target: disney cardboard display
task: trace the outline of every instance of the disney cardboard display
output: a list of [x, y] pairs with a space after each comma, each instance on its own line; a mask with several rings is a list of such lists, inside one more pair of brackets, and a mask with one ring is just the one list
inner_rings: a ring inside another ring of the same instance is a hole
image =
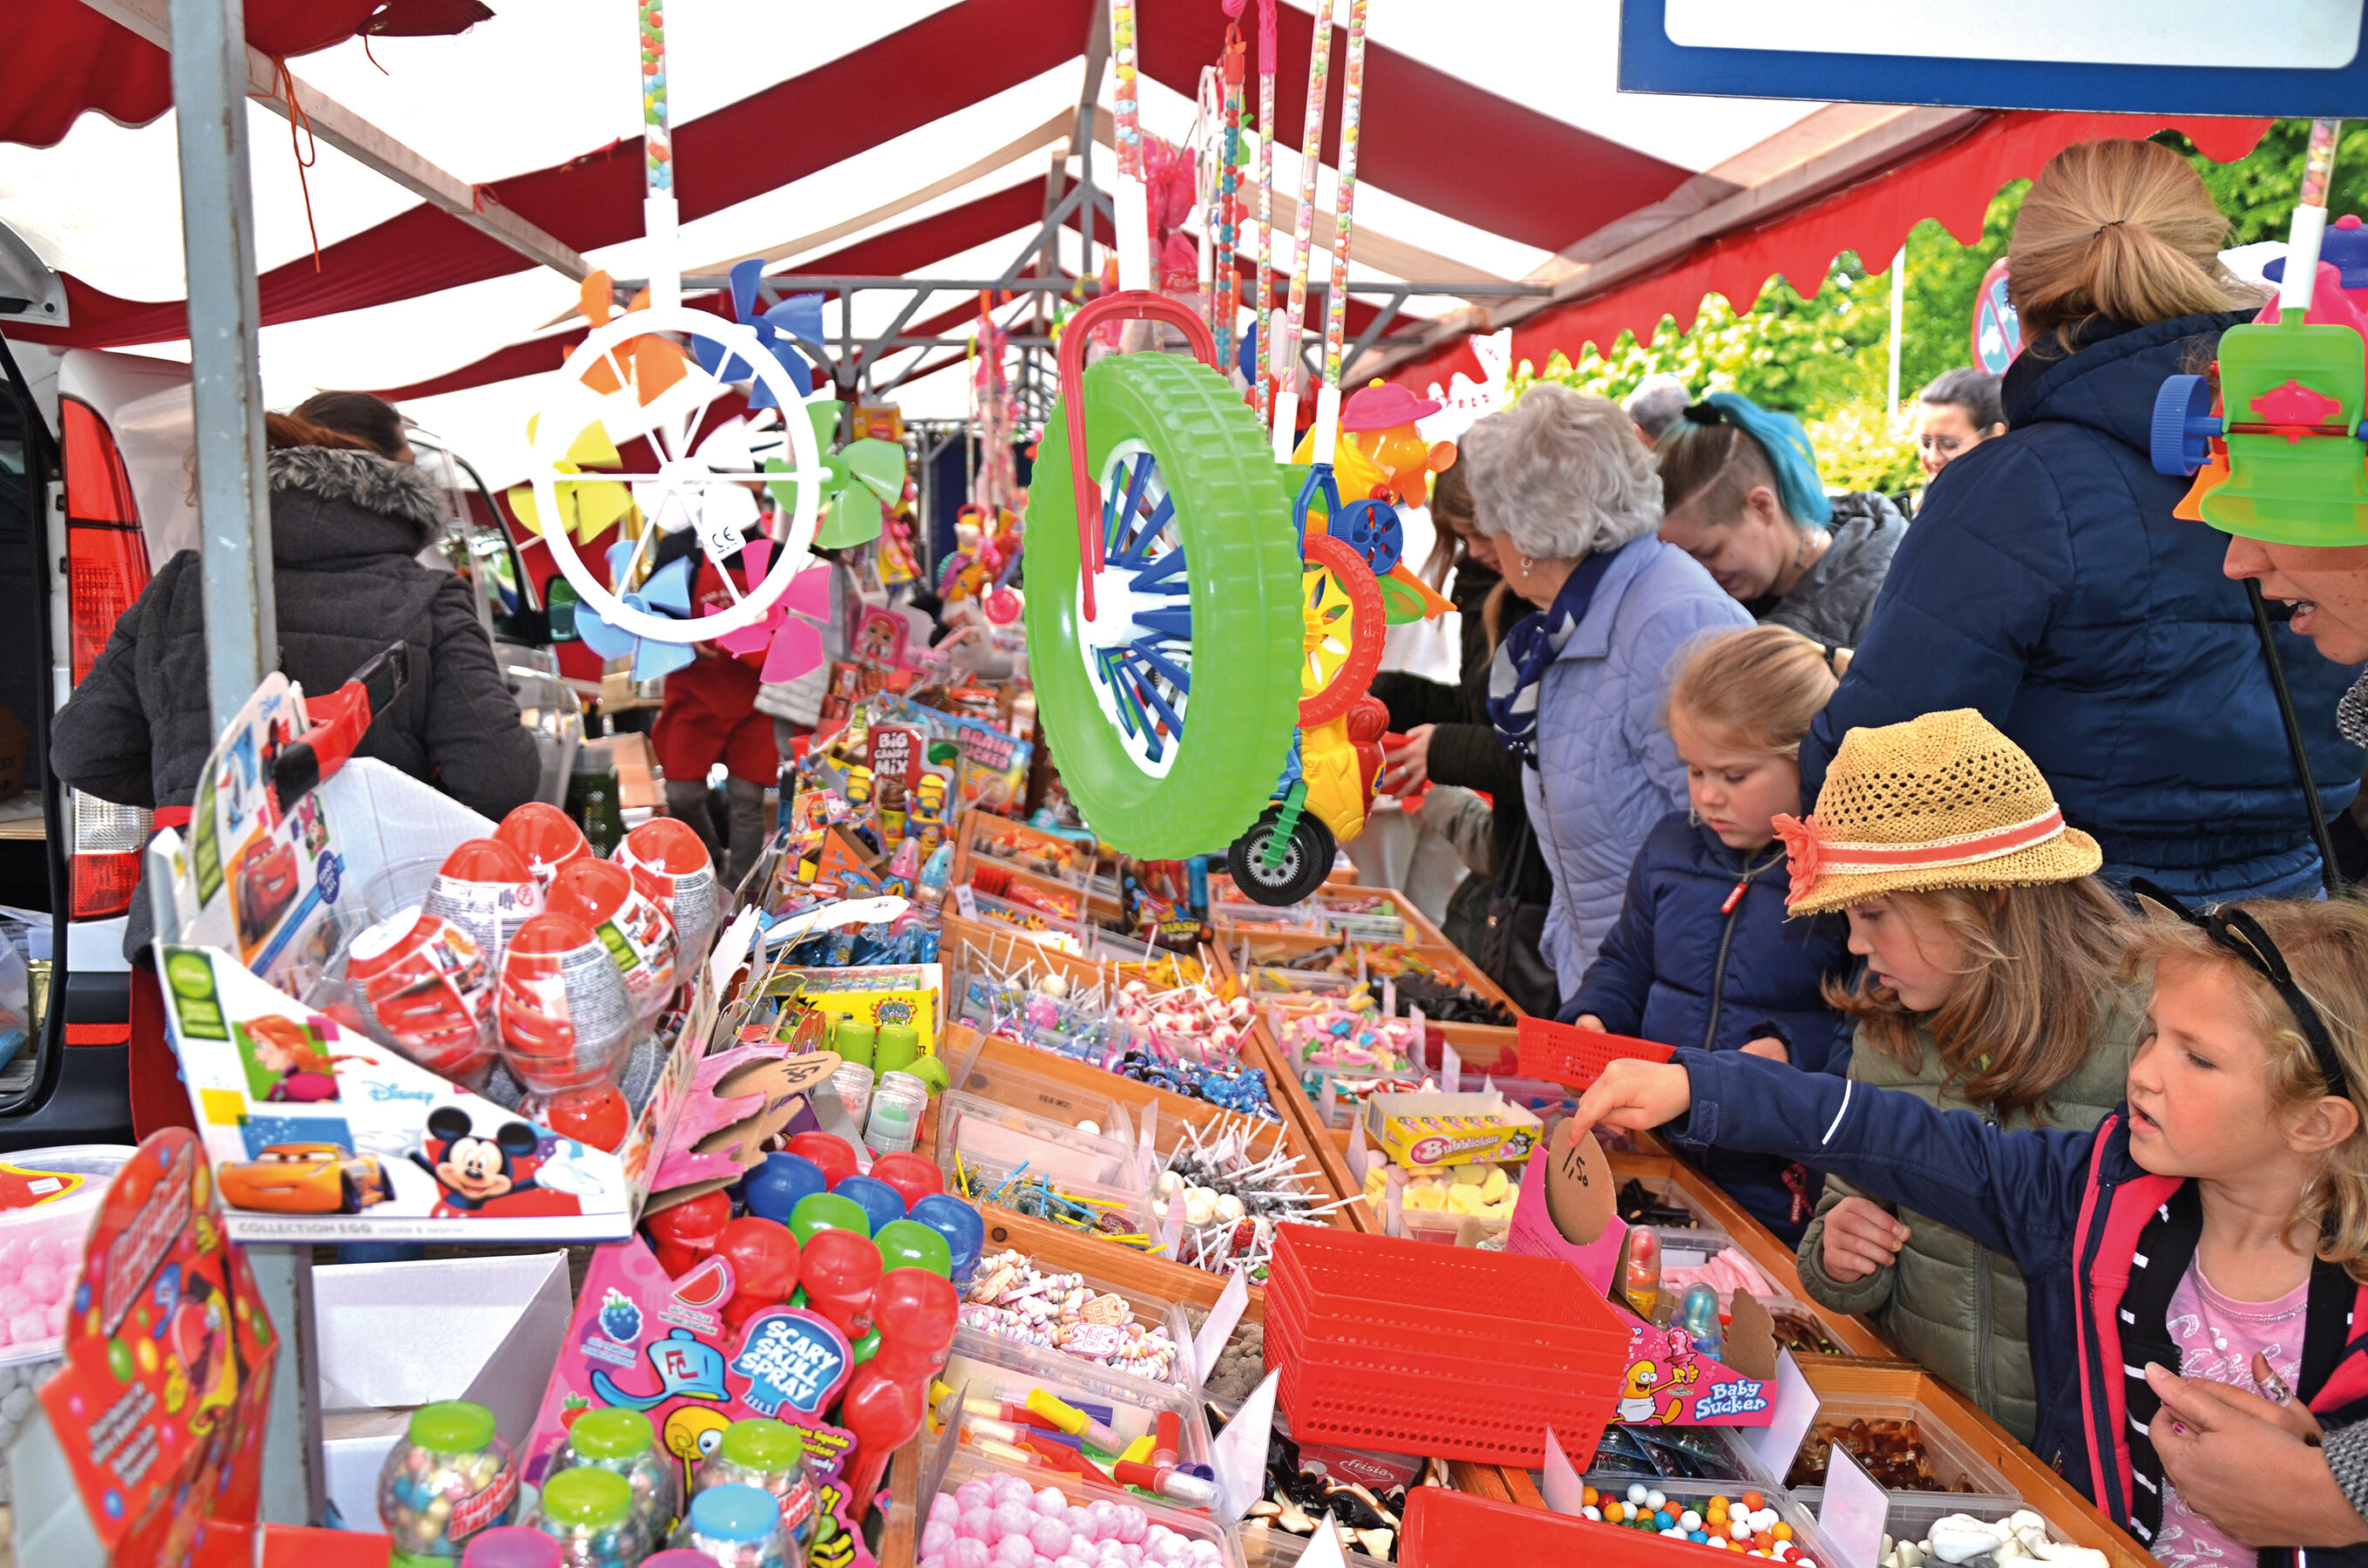
[[730, 1331], [722, 1313], [736, 1290], [731, 1261], [717, 1252], [675, 1281], [639, 1239], [631, 1239], [596, 1250], [524, 1458], [526, 1478], [539, 1484], [575, 1419], [592, 1409], [617, 1405], [643, 1411], [656, 1428], [660, 1447], [682, 1466], [687, 1492], [690, 1470], [714, 1450], [730, 1422], [752, 1416], [772, 1417], [802, 1428], [819, 1484], [815, 1506], [823, 1520], [807, 1558], [815, 1568], [873, 1568], [875, 1560], [863, 1543], [840, 1469], [854, 1435], [822, 1419], [856, 1367], [846, 1335], [824, 1316], [801, 1307], [768, 1307]]
[[[704, 963], [689, 966], [689, 1016], [622, 1144], [608, 1153], [510, 1111], [365, 1036], [360, 1013], [344, 1001], [335, 961], [341, 935], [416, 899], [421, 889], [399, 885], [406, 869], [494, 829], [484, 818], [380, 763], [356, 759], [297, 801], [281, 801], [270, 783], [272, 755], [306, 734], [302, 694], [277, 672], [266, 678], [219, 741], [198, 791], [188, 841], [167, 832], [153, 846], [149, 881], [158, 906], [159, 963], [168, 1026], [207, 1154], [218, 1171], [229, 1233], [235, 1240], [603, 1240], [626, 1236], [650, 1185], [652, 1157], [684, 1096], [715, 1016], [714, 977]], [[265, 919], [233, 869], [256, 863], [290, 867], [290, 894], [275, 892]]]

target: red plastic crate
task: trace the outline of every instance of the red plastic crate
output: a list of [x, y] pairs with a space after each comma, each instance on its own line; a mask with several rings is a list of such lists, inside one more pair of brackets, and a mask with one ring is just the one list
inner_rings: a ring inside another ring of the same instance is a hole
[[1607, 1301], [1568, 1264], [1548, 1259], [1430, 1245], [1375, 1235], [1294, 1225], [1281, 1227], [1268, 1286], [1266, 1360], [1279, 1374], [1279, 1402], [1300, 1437], [1528, 1468], [1542, 1464], [1545, 1431], [1551, 1426], [1568, 1451], [1591, 1451], [1613, 1412], [1630, 1333]]
[[1560, 1083], [1583, 1091], [1592, 1085], [1611, 1061], [1627, 1059], [1667, 1062], [1676, 1048], [1640, 1039], [1586, 1029], [1537, 1017], [1522, 1017], [1518, 1023], [1517, 1053], [1520, 1075]]

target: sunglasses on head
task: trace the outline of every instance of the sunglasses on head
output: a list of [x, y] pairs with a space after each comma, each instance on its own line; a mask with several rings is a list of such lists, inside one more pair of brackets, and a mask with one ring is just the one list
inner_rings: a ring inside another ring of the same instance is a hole
[[2147, 879], [2133, 878], [2131, 891], [2164, 907], [2182, 922], [2205, 933], [2217, 946], [2237, 957], [2271, 983], [2289, 1008], [2312, 1051], [2331, 1096], [2350, 1096], [2348, 1074], [2319, 1011], [2294, 980], [2288, 964], [2265, 930], [2250, 914], [2235, 906], [2214, 906], [2199, 914]]

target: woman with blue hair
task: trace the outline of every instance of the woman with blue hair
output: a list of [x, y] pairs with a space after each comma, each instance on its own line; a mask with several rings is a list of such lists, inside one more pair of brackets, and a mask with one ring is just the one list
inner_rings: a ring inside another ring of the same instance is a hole
[[1715, 392], [1692, 406], [1660, 438], [1656, 449], [1666, 509], [1659, 537], [1692, 556], [1758, 619], [1796, 630], [1829, 650], [1855, 648], [1866, 628], [1875, 597], [1907, 526], [1889, 499], [1872, 493], [1825, 494], [1806, 432], [1793, 415], [1762, 409], [1738, 393]]

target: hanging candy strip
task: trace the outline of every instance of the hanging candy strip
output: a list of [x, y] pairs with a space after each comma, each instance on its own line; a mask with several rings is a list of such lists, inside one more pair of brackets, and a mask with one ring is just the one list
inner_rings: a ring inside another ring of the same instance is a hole
[[[1257, 268], [1258, 308], [1255, 341], [1261, 346], [1272, 334], [1272, 148], [1275, 127], [1275, 86], [1277, 65], [1275, 0], [1260, 0], [1259, 65], [1260, 103], [1258, 121], [1258, 165], [1259, 238]], [[1256, 381], [1256, 412], [1262, 426], [1270, 417], [1269, 383], [1254, 360], [1252, 379]]]
[[2316, 119], [2307, 144], [2299, 202], [2293, 214], [2288, 253], [2279, 302], [2282, 311], [2305, 312], [2312, 302], [2323, 233], [2327, 223], [2327, 202], [2341, 121], [2338, 119]]
[[1298, 349], [1303, 328], [1312, 244], [1316, 176], [1320, 163], [1331, 35], [1332, 0], [1318, 0], [1310, 62], [1292, 278], [1286, 325], [1272, 346], [1272, 367], [1279, 384], [1273, 426], [1276, 460], [1288, 463], [1296, 432]]
[[650, 244], [650, 289], [652, 304], [663, 310], [680, 303], [679, 270], [675, 251], [676, 211], [663, 8], [662, 0], [641, 0], [638, 8], [645, 172], [645, 229]]
[[1238, 293], [1235, 259], [1238, 244], [1241, 207], [1238, 167], [1242, 155], [1241, 134], [1244, 102], [1244, 72], [1246, 47], [1236, 28], [1229, 25], [1223, 56], [1224, 119], [1219, 161], [1214, 290], [1214, 333], [1219, 364], [1229, 375], [1234, 363]]
[[1133, 0], [1110, 0], [1111, 41], [1115, 87], [1114, 114], [1119, 178], [1113, 195], [1121, 290], [1144, 290], [1153, 287], [1147, 192], [1139, 109], [1135, 7]]
[[[1336, 425], [1345, 334], [1348, 269], [1351, 245], [1368, 0], [1349, 0], [1349, 42], [1336, 191], [1337, 205], [1330, 288], [1327, 308], [1323, 395], [1319, 402], [1318, 420], [1326, 432]], [[1317, 461], [1326, 461], [1330, 443], [1326, 434], [1317, 435]]]

